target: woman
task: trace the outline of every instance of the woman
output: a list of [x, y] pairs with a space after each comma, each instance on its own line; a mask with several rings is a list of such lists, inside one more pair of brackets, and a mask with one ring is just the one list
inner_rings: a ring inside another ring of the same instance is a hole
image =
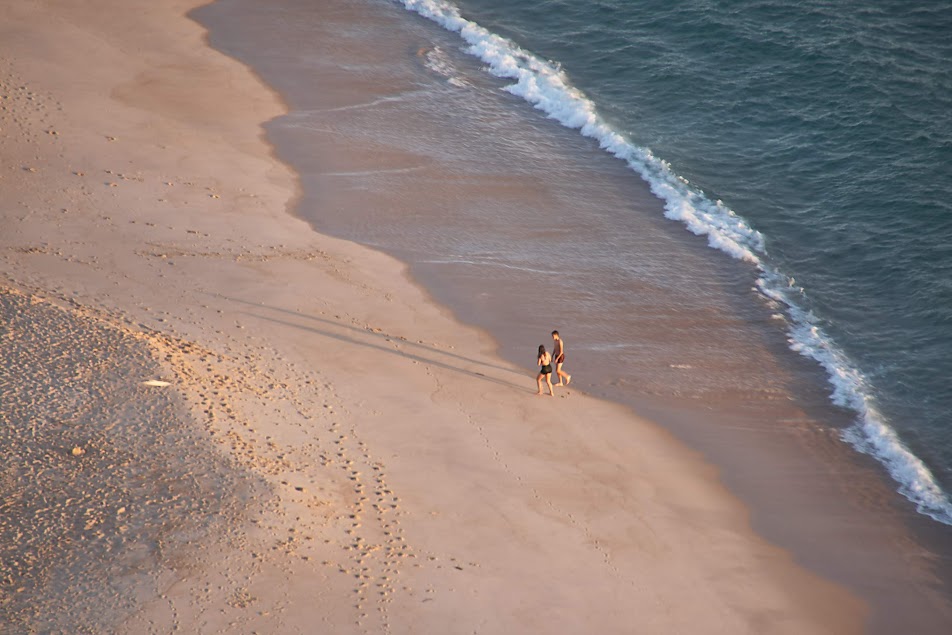
[[538, 395], [543, 395], [543, 387], [542, 380], [545, 379], [549, 392], [549, 396], [555, 396], [551, 379], [552, 368], [551, 363], [552, 359], [550, 354], [546, 350], [544, 345], [540, 345], [538, 351], [538, 362], [540, 369], [537, 379], [538, 389]]

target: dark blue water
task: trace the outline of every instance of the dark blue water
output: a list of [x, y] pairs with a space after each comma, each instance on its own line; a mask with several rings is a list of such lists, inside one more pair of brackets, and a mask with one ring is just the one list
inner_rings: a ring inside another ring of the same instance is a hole
[[559, 0], [405, 0], [401, 3], [461, 35], [460, 46], [485, 61], [489, 72], [512, 80], [511, 90], [551, 117], [593, 139], [632, 167], [632, 178], [644, 178], [664, 204], [665, 215], [708, 237], [712, 247], [747, 261], [759, 272], [758, 286], [785, 314], [792, 348], [820, 363], [828, 375], [832, 400], [856, 412], [856, 423], [844, 436], [859, 449], [879, 458], [899, 484], [899, 490], [933, 518], [952, 524], [952, 386], [952, 44], [952, 2], [838, 2], [601, 0], [584, 2]]

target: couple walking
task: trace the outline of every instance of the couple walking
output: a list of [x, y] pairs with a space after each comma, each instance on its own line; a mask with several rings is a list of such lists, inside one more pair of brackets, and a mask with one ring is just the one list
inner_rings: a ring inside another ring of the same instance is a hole
[[554, 396], [553, 385], [551, 381], [552, 367], [553, 361], [556, 365], [556, 371], [559, 381], [556, 386], [567, 386], [571, 380], [571, 376], [562, 370], [562, 366], [565, 360], [564, 347], [564, 342], [561, 338], [557, 330], [551, 333], [554, 343], [554, 347], [552, 355], [546, 350], [544, 345], [539, 345], [538, 356], [538, 362], [540, 370], [537, 376], [538, 392], [539, 396], [543, 394], [543, 378], [547, 385], [550, 396]]

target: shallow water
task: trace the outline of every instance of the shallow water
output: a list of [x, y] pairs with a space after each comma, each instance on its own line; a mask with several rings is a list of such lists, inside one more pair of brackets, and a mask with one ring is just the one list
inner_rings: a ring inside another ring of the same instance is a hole
[[[263, 5], [252, 0], [220, 0], [191, 14], [210, 29], [210, 44], [250, 66], [287, 101], [289, 113], [265, 124], [276, 154], [301, 176], [301, 193], [293, 209], [320, 231], [381, 249], [406, 262], [413, 277], [464, 322], [483, 327], [498, 341], [500, 354], [525, 369], [526, 398], [533, 400], [536, 350], [557, 327], [568, 342], [567, 368], [584, 391], [619, 401], [660, 422], [718, 466], [722, 480], [750, 506], [752, 526], [815, 571], [858, 590], [878, 606], [876, 632], [894, 632], [897, 624], [926, 624], [937, 604], [919, 580], [923, 570], [934, 581], [931, 554], [948, 554], [948, 527], [932, 521], [896, 495], [882, 468], [841, 441], [842, 432], [854, 428], [860, 412], [849, 399], [831, 400], [831, 375], [849, 396], [866, 396], [851, 361], [799, 300], [807, 295], [771, 258], [768, 236], [676, 172], [674, 167], [625, 136], [591, 99], [572, 88], [573, 77], [509, 42], [460, 19], [449, 7], [447, 29], [388, 0], [284, 0]], [[912, 497], [920, 509], [941, 517], [944, 493], [919, 489]], [[901, 520], [929, 537], [912, 557], [907, 543], [895, 543]], [[930, 473], [912, 473], [906, 483], [933, 482]], [[900, 455], [904, 466], [922, 465], [915, 455]], [[861, 530], [864, 540], [843, 539]], [[901, 589], [889, 588], [907, 574]]]
[[[624, 399], [639, 395], [687, 397], [752, 408], [791, 398], [831, 425], [848, 427], [836, 408], [852, 412], [846, 438], [883, 460], [905, 494], [925, 513], [945, 521], [949, 502], [927, 465], [896, 434], [881, 404], [881, 390], [838, 339], [837, 324], [826, 317], [806, 286], [785, 269], [791, 262], [774, 256], [773, 235], [760, 231], [701, 182], [695, 184], [661, 154], [647, 149], [623, 121], [626, 111], [639, 128], [684, 119], [677, 107], [657, 103], [653, 120], [634, 116], [640, 74], [611, 55], [619, 38], [641, 42], [639, 29], [660, 28], [665, 11], [616, 20], [621, 9], [611, 3], [591, 4], [592, 10], [619, 23], [591, 44], [571, 26], [588, 14], [578, 6], [562, 15], [562, 5], [524, 3], [512, 15], [490, 3], [465, 6], [486, 20], [500, 35], [462, 16], [456, 6], [445, 2], [407, 2], [406, 6], [429, 19], [394, 14], [405, 3], [361, 2], [335, 4], [347, 20], [323, 21], [309, 2], [290, 2], [265, 8], [232, 2], [221, 13], [211, 43], [255, 66], [290, 102], [291, 112], [266, 126], [280, 156], [301, 172], [303, 193], [297, 209], [320, 230], [387, 250], [409, 263], [414, 274], [467, 321], [490, 329], [512, 360], [531, 359], [552, 328], [559, 328], [570, 344], [572, 362], [592, 392]], [[712, 139], [722, 117], [692, 93], [696, 110], [708, 113]], [[604, 54], [563, 63], [554, 54], [598, 50]], [[546, 57], [537, 56], [511, 39], [532, 32], [526, 42], [542, 47]], [[671, 128], [670, 137], [700, 143], [699, 135]], [[738, 164], [723, 163], [724, 176], [747, 175]], [[653, 87], [653, 95], [682, 86], [673, 80], [668, 88]], [[301, 80], [320, 73], [320, 85]], [[251, 51], [247, 42], [270, 42]], [[806, 359], [781, 350], [789, 345]], [[753, 182], [770, 182], [755, 172]]]
[[[570, 128], [576, 128], [628, 163], [666, 204], [666, 215], [711, 238], [711, 246], [755, 265], [762, 293], [778, 303], [793, 349], [818, 362], [827, 376], [832, 401], [853, 411], [856, 422], [845, 438], [883, 462], [906, 495], [925, 513], [943, 522], [952, 522], [952, 506], [940, 486], [952, 484], [952, 440], [947, 423], [952, 407], [952, 389], [946, 379], [952, 371], [952, 248], [952, 173], [946, 168], [952, 155], [952, 76], [950, 72], [952, 7], [942, 3], [883, 2], [874, 7], [816, 2], [791, 4], [777, 1], [664, 3], [605, 0], [593, 3], [408, 0], [401, 3], [461, 36], [457, 45], [487, 63], [489, 71], [507, 78], [508, 89]], [[621, 232], [631, 221], [620, 218]]]

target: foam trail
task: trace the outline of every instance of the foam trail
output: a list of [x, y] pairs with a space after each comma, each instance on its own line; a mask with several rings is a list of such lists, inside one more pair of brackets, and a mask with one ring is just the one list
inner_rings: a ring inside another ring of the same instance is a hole
[[541, 274], [548, 275], [562, 275], [561, 271], [546, 270], [535, 268], [514, 265], [502, 262], [489, 260], [477, 260], [458, 258], [451, 258], [449, 259], [441, 259], [421, 260], [420, 263], [431, 264], [466, 264], [476, 266], [489, 266]]
[[952, 505], [947, 494], [940, 487], [928, 467], [907, 448], [878, 409], [870, 388], [863, 374], [857, 370], [816, 323], [816, 319], [810, 312], [805, 310], [790, 296], [803, 294], [803, 290], [790, 280], [785, 288], [775, 282], [784, 278], [780, 274], [767, 268], [762, 268], [762, 274], [757, 283], [761, 293], [786, 305], [791, 322], [788, 339], [791, 349], [818, 362], [825, 370], [833, 389], [831, 400], [837, 405], [858, 413], [856, 423], [842, 434], [843, 438], [859, 451], [877, 458], [899, 485], [898, 491], [916, 505], [918, 511], [942, 523], [952, 525]]
[[822, 330], [813, 314], [803, 309], [798, 299], [805, 296], [805, 291], [767, 262], [763, 236], [720, 201], [712, 201], [671, 169], [668, 163], [654, 156], [649, 149], [636, 146], [610, 127], [597, 113], [594, 103], [570, 83], [558, 64], [542, 60], [510, 41], [461, 16], [457, 7], [446, 0], [398, 0], [407, 8], [458, 34], [469, 45], [467, 52], [485, 62], [493, 75], [514, 81], [505, 90], [522, 98], [563, 125], [597, 141], [601, 148], [623, 161], [649, 184], [651, 191], [663, 202], [666, 218], [680, 221], [693, 233], [707, 237], [710, 246], [753, 265], [759, 270], [757, 289], [765, 296], [785, 306], [790, 322], [788, 333], [791, 349], [818, 362], [825, 370], [832, 388], [832, 401], [857, 413], [856, 423], [842, 436], [859, 451], [872, 455], [882, 462], [899, 486], [899, 492], [915, 504], [919, 511], [940, 522], [952, 525], [952, 504], [926, 465], [905, 446], [877, 409], [869, 387], [863, 376]]

